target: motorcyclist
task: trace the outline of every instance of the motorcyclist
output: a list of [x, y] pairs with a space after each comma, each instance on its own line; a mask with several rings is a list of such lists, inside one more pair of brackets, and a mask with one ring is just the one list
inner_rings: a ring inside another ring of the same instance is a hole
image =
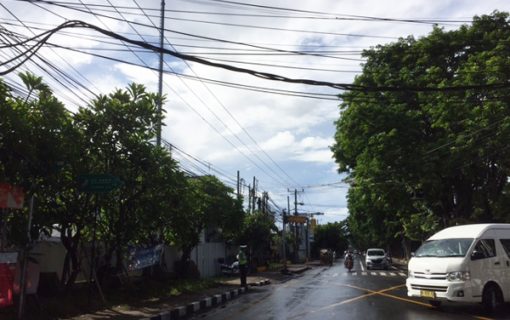
[[349, 272], [353, 267], [353, 256], [351, 251], [347, 251], [347, 252], [344, 259], [344, 264], [347, 269], [349, 269]]

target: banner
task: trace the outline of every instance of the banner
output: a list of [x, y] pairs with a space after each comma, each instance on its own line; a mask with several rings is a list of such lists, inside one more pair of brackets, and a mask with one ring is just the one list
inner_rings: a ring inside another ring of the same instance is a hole
[[130, 271], [139, 270], [151, 266], [159, 264], [162, 255], [163, 245], [155, 245], [157, 246], [146, 248], [133, 248], [129, 250], [128, 265], [128, 270]]
[[6, 183], [0, 183], [0, 208], [23, 209], [24, 195], [23, 191], [20, 187], [16, 187]]

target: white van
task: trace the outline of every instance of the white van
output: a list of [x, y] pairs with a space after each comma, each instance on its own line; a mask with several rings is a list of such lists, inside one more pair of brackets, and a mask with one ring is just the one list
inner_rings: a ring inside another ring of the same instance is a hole
[[488, 311], [494, 311], [499, 304], [510, 301], [510, 224], [474, 224], [447, 228], [435, 234], [422, 244], [410, 260], [408, 266], [409, 273], [406, 282], [408, 296], [425, 298], [434, 306], [439, 306], [444, 301], [477, 303], [482, 302]]

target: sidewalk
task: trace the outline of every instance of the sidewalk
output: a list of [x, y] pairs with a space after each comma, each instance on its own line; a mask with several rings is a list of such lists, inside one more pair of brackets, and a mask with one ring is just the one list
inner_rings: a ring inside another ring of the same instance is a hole
[[251, 274], [247, 276], [248, 290], [240, 287], [240, 278], [236, 276], [229, 277], [220, 282], [218, 287], [191, 294], [184, 294], [174, 297], [162, 299], [155, 301], [142, 301], [135, 305], [124, 305], [96, 311], [92, 313], [66, 318], [66, 320], [84, 320], [88, 319], [99, 320], [124, 320], [143, 319], [147, 320], [174, 319], [180, 319], [205, 310], [223, 305], [228, 301], [234, 299], [240, 295], [247, 294], [261, 286], [286, 282], [299, 274], [311, 268], [309, 265], [301, 264], [293, 264], [288, 266], [289, 274], [284, 274], [279, 271], [267, 271]]
[[256, 287], [270, 284], [271, 283], [281, 283], [293, 278], [294, 273], [295, 274], [301, 273], [311, 268], [307, 265], [291, 265], [287, 266], [287, 273], [276, 271], [266, 271], [247, 276], [248, 289], [240, 288], [240, 280], [238, 277], [223, 281], [222, 284], [228, 286], [232, 286], [237, 289], [230, 290], [223, 293], [207, 297], [199, 301], [192, 301], [184, 302], [182, 305], [166, 311], [162, 310], [159, 314], [152, 315], [143, 319], [146, 320], [179, 319], [190, 316], [196, 313], [204, 311], [210, 308], [222, 305], [229, 300], [233, 299], [241, 294], [247, 294]]

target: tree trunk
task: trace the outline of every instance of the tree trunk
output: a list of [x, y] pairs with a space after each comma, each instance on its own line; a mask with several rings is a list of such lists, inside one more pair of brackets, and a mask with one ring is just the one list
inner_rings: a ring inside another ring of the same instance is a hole
[[[76, 233], [73, 237], [71, 228], [66, 228], [67, 230], [63, 230], [61, 237], [62, 242], [67, 251], [66, 256], [64, 262], [61, 284], [65, 289], [66, 293], [73, 287], [75, 282], [78, 275], [81, 270], [81, 262], [79, 258], [78, 250], [81, 238], [81, 230], [82, 229], [78, 228]], [[66, 231], [67, 231], [67, 235], [65, 235]]]
[[176, 264], [176, 270], [179, 275], [183, 278], [193, 278], [195, 279], [200, 277], [200, 274], [198, 269], [196, 265], [191, 259], [191, 252], [193, 248], [194, 247], [187, 246], [189, 247], [183, 247], [182, 250], [181, 260]]

